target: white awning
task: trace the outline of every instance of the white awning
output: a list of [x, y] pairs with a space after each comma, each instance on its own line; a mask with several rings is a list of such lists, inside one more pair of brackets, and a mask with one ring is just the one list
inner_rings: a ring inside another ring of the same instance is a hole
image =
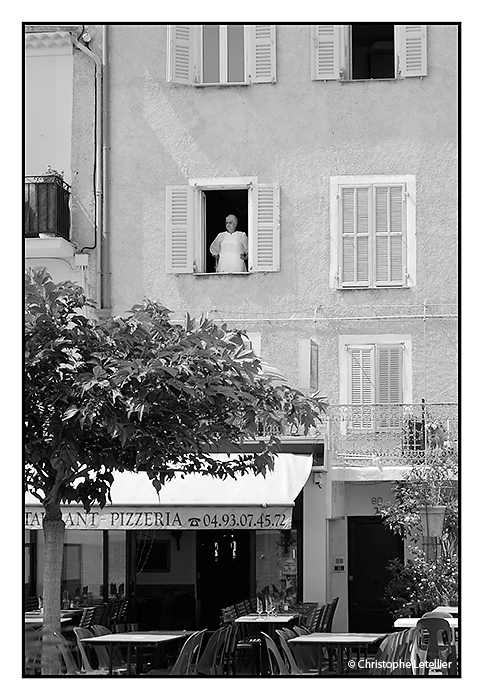
[[[63, 506], [62, 510], [67, 529], [122, 530], [159, 529], [257, 529], [270, 530], [287, 529], [291, 527], [292, 509], [295, 499], [303, 488], [310, 474], [312, 463], [312, 454], [281, 454], [276, 457], [274, 471], [264, 476], [251, 473], [223, 480], [198, 474], [179, 475], [163, 486], [158, 495], [146, 474], [125, 472], [116, 474], [111, 490], [112, 503], [102, 509], [95, 507], [87, 514], [81, 506]], [[38, 529], [42, 527], [43, 507], [26, 493], [25, 528]], [[225, 455], [218, 455], [217, 459], [226, 459]]]

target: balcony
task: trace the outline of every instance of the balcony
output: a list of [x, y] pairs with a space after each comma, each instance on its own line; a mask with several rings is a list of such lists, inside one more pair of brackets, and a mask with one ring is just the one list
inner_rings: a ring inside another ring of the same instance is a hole
[[[428, 404], [424, 402], [419, 404], [389, 404], [339, 405], [329, 406], [327, 413], [316, 428], [311, 428], [306, 438], [316, 441], [323, 440], [327, 450], [331, 452], [331, 464], [335, 467], [354, 467], [361, 469], [405, 468], [412, 465], [425, 464], [432, 456], [445, 453], [458, 457], [458, 403]], [[260, 436], [274, 434], [285, 439], [301, 440], [305, 434], [301, 426], [283, 434], [266, 428], [260, 430]]]
[[442, 453], [458, 455], [458, 404], [452, 403], [430, 404], [388, 404], [342, 405], [330, 407], [328, 418], [328, 433], [333, 456], [333, 464], [340, 466], [406, 466], [426, 463], [429, 457]]
[[61, 238], [69, 242], [70, 232], [70, 201], [71, 187], [58, 175], [26, 176], [25, 181], [24, 208], [24, 238]]

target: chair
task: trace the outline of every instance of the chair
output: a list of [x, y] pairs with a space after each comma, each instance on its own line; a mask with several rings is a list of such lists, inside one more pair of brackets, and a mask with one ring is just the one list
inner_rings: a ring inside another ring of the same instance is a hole
[[29, 596], [31, 597], [27, 597], [24, 601], [24, 612], [29, 612], [40, 609], [40, 605], [39, 598], [36, 596]]
[[229, 633], [226, 640], [223, 656], [223, 675], [226, 676], [235, 675], [236, 648], [238, 636], [238, 628], [236, 624], [232, 622], [228, 627]]
[[326, 607], [323, 618], [322, 617], [320, 624], [320, 628], [316, 631], [325, 632], [332, 632], [332, 627], [333, 621], [339, 598], [335, 597]]
[[87, 628], [90, 627], [94, 613], [95, 607], [88, 607], [83, 609], [82, 613], [81, 618], [78, 624], [79, 627]]
[[94, 606], [93, 612], [89, 624], [84, 626], [92, 627], [95, 624], [101, 624], [105, 616], [106, 604], [101, 604]]
[[196, 674], [203, 676], [223, 676], [223, 672], [224, 652], [227, 639], [231, 631], [230, 627], [221, 627], [212, 634], [204, 650], [201, 655], [196, 667]]
[[[318, 660], [317, 651], [311, 646], [294, 645], [292, 646], [288, 645], [300, 669], [304, 672], [309, 673], [315, 670], [318, 670]], [[296, 636], [302, 636], [309, 633], [305, 628], [294, 626], [294, 629], [284, 628], [281, 631], [286, 641]]]
[[323, 618], [327, 606], [323, 605], [318, 605], [312, 612], [307, 622], [306, 626], [310, 632], [320, 631], [319, 627]]
[[318, 675], [315, 667], [310, 670], [302, 668], [299, 662], [287, 641], [287, 636], [285, 630], [281, 629], [277, 629], [276, 632], [279, 637], [281, 646], [287, 665], [290, 675], [302, 675], [313, 676]]
[[431, 611], [433, 612], [428, 612], [422, 615], [422, 619], [435, 617], [438, 618], [453, 618], [453, 616], [451, 613], [443, 611], [444, 612], [435, 612]]
[[[105, 647], [96, 645], [94, 647], [94, 651], [97, 657], [98, 663], [98, 669], [93, 668], [86, 649], [81, 640], [84, 639], [103, 635], [96, 635], [91, 631], [85, 628], [78, 627], [74, 627], [73, 631], [76, 637], [79, 650], [81, 655], [82, 663], [82, 670], [90, 675], [106, 675], [109, 669], [109, 655]], [[113, 663], [112, 668], [112, 673], [116, 675], [121, 675], [127, 673], [127, 667]]]
[[207, 630], [205, 629], [194, 633], [186, 640], [172, 668], [167, 670], [163, 669], [155, 669], [143, 675], [148, 676], [164, 676], [168, 675], [175, 676], [192, 676], [196, 675], [196, 669], [198, 662], [199, 656], [204, 634]]
[[261, 632], [262, 637], [264, 640], [266, 645], [269, 661], [270, 671], [270, 675], [275, 676], [287, 676], [291, 675], [281, 656], [279, 651], [273, 639], [263, 632]]
[[[456, 649], [452, 642], [452, 631], [447, 619], [440, 617], [429, 617], [418, 620], [416, 627], [417, 632], [413, 649], [413, 655], [412, 659], [416, 662], [430, 663], [440, 661], [445, 663], [445, 666], [437, 670], [442, 672], [443, 675], [456, 675]], [[429, 666], [424, 664], [421, 668], [418, 663], [416, 669], [418, 675], [429, 675]]]

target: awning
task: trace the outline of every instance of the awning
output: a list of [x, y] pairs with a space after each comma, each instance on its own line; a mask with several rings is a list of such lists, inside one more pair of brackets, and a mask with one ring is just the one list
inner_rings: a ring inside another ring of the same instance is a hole
[[[264, 476], [251, 473], [223, 480], [198, 474], [178, 475], [164, 486], [158, 494], [145, 473], [116, 473], [111, 490], [112, 503], [104, 508], [95, 507], [87, 514], [80, 505], [63, 506], [62, 510], [67, 529], [87, 530], [198, 529], [250, 529], [275, 530], [291, 528], [292, 510], [295, 499], [305, 485], [311, 470], [312, 458], [310, 454], [280, 454], [276, 457], [274, 471]], [[30, 494], [26, 494], [25, 517], [25, 528], [42, 529], [43, 507]], [[227, 458], [218, 454], [217, 459]]]

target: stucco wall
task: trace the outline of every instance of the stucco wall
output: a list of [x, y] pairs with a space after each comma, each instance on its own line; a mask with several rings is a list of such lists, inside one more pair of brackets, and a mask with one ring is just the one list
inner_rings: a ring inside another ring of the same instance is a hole
[[[285, 372], [291, 381], [297, 382], [298, 340], [313, 335], [320, 343], [320, 388], [337, 403], [338, 335], [354, 333], [411, 333], [413, 337], [413, 400], [455, 401], [457, 384], [457, 326], [450, 316], [456, 313], [457, 289], [457, 29], [455, 25], [428, 26], [428, 76], [422, 79], [341, 82], [310, 81], [310, 25], [278, 25], [277, 30], [277, 82], [273, 84], [195, 88], [166, 82], [166, 27], [162, 25], [110, 26], [109, 99], [109, 239], [111, 250], [113, 313], [122, 313], [146, 296], [160, 301], [179, 315], [179, 310], [211, 311], [214, 318], [237, 319], [232, 325], [262, 332], [262, 356]], [[165, 245], [166, 185], [185, 184], [190, 177], [255, 176], [263, 183], [279, 183], [281, 190], [281, 272], [224, 277], [167, 274]], [[416, 179], [417, 285], [411, 289], [339, 290], [329, 289], [329, 178], [334, 175], [414, 175]], [[87, 117], [92, 97], [92, 69], [82, 56], [83, 66], [75, 81], [75, 172], [79, 172], [77, 219], [81, 237], [86, 240], [92, 184], [80, 174], [88, 172], [93, 130]], [[427, 306], [427, 313], [445, 317], [426, 321], [400, 318], [412, 313], [422, 314], [424, 302], [454, 306]], [[360, 317], [362, 307], [366, 316], [396, 316], [395, 320], [331, 321], [330, 317]], [[312, 318], [318, 305], [317, 321], [278, 321], [282, 318]]]

